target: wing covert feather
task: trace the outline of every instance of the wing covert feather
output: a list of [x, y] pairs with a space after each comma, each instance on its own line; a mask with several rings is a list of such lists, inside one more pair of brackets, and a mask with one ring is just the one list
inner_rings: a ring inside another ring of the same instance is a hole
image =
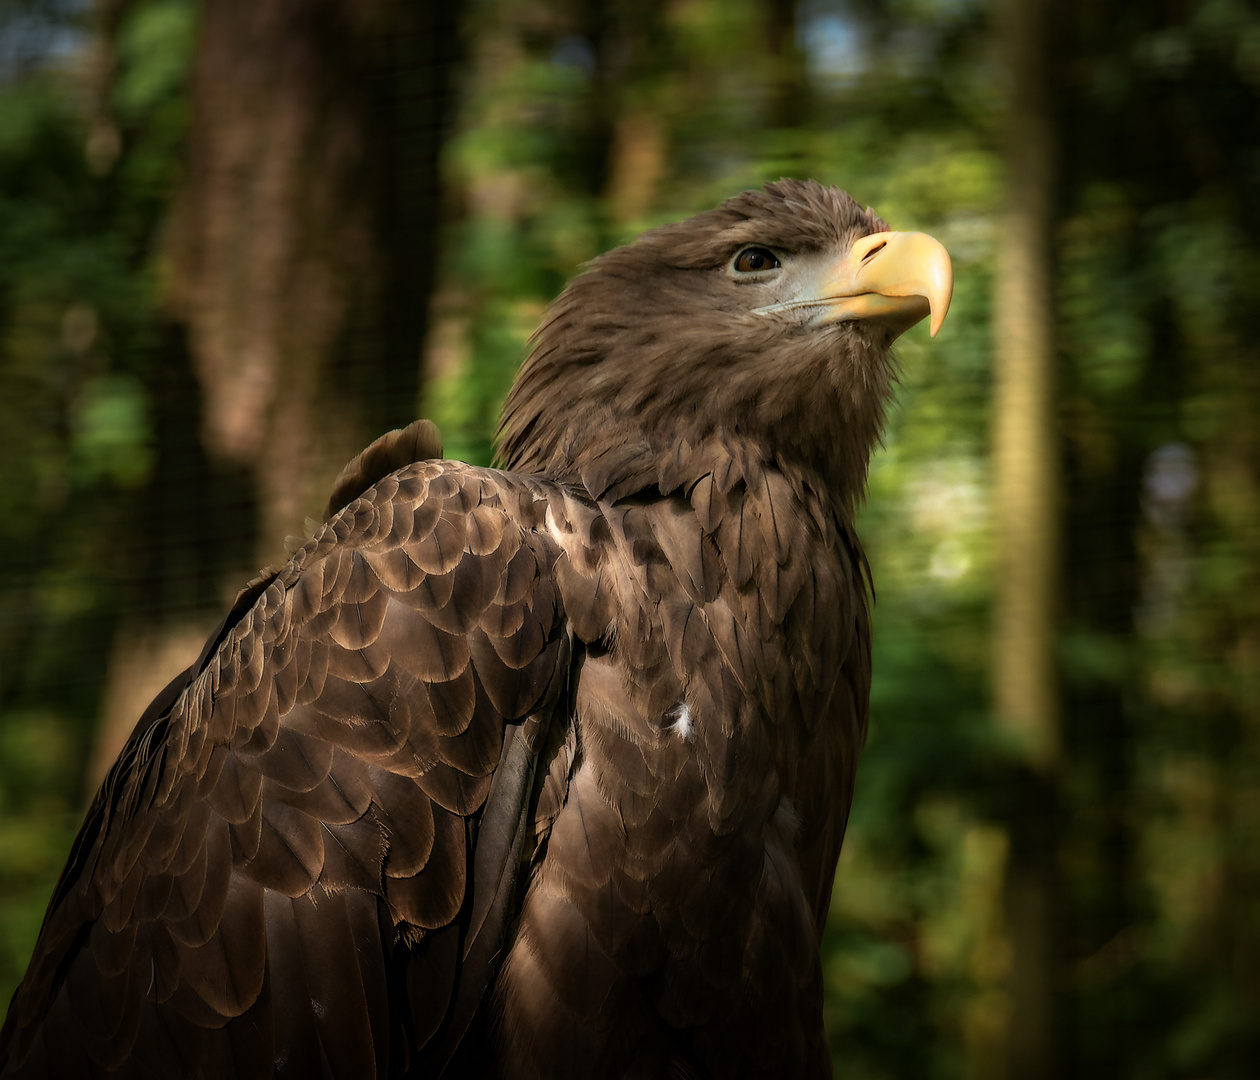
[[[381, 479], [317, 532], [283, 569], [252, 584], [199, 663], [156, 702], [98, 795], [46, 918], [37, 952], [0, 1035], [0, 1069], [6, 1076], [195, 1075], [384, 1075], [411, 1032], [423, 1040], [438, 1029], [460, 994], [459, 945], [425, 948], [426, 934], [457, 941], [459, 912], [478, 910], [477, 937], [497, 952], [510, 907], [489, 894], [513, 888], [539, 739], [516, 737], [512, 782], [493, 784], [507, 726], [547, 724], [568, 684], [569, 647], [564, 613], [551, 580], [559, 549], [539, 528], [554, 488], [452, 463], [423, 462]], [[424, 1013], [400, 1019], [389, 1005], [387, 964], [397, 945], [424, 971], [409, 976]], [[493, 791], [495, 827], [476, 865], [486, 896], [469, 879], [471, 837]], [[376, 471], [390, 456], [384, 451], [357, 463], [358, 477]], [[236, 1018], [262, 1026], [245, 1034]]]

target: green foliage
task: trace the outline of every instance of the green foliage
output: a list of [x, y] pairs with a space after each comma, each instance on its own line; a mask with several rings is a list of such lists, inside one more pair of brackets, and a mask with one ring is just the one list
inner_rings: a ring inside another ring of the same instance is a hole
[[120, 73], [114, 85], [113, 101], [118, 115], [125, 120], [136, 120], [161, 109], [170, 107], [173, 99], [177, 101], [192, 57], [196, 27], [197, 10], [184, 0], [158, 0], [152, 3], [135, 5], [130, 8], [115, 39], [115, 45], [120, 63]]
[[99, 113], [78, 58], [89, 39], [77, 11], [40, 3], [10, 3], [0, 10], [0, 36], [8, 40], [38, 31], [35, 50], [0, 83], [0, 501], [0, 540], [7, 572], [0, 597], [0, 997], [5, 1001], [22, 972], [83, 805], [84, 766], [94, 735], [111, 634], [135, 570], [126, 524], [153, 473], [155, 449], [149, 342], [155, 303], [150, 262], [157, 214], [167, 200], [185, 109], [179, 86], [191, 53], [191, 3], [129, 4], [120, 34], [116, 112]]

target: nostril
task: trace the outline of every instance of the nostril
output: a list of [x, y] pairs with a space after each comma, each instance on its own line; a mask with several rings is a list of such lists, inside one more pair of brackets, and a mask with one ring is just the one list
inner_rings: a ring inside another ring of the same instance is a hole
[[864, 262], [868, 261], [876, 254], [886, 247], [886, 241], [882, 241], [864, 255], [861, 261]]

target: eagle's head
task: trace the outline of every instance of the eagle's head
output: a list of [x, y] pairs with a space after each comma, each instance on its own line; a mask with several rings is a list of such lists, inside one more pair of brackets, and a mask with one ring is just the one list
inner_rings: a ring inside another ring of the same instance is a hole
[[933, 336], [944, 318], [952, 292], [952, 274], [945, 248], [925, 234], [895, 232], [844, 192], [809, 181], [782, 180], [731, 198], [712, 211], [649, 231], [632, 243], [593, 260], [550, 308], [504, 407], [500, 451], [507, 467], [589, 482], [588, 462], [599, 458], [600, 486], [627, 490], [655, 474], [654, 460], [716, 434], [750, 438], [777, 457], [815, 469], [847, 499], [859, 495], [869, 454], [878, 438], [893, 377], [889, 348], [900, 333], [929, 315]]

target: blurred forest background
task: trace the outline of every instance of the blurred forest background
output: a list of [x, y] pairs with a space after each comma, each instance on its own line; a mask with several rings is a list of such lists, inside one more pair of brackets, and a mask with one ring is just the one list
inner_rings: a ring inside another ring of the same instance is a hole
[[937, 342], [921, 326], [901, 340], [902, 386], [861, 525], [878, 588], [872, 725], [824, 947], [828, 1029], [841, 1078], [1245, 1078], [1260, 1069], [1260, 276], [1260, 11], [1252, 0], [368, 0], [0, 0], [0, 1000], [16, 985], [86, 801], [149, 696], [192, 658], [238, 588], [319, 511], [337, 469], [376, 434], [425, 414], [442, 427], [448, 456], [487, 463], [499, 405], [542, 309], [581, 263], [609, 246], [781, 174], [841, 185], [894, 225], [937, 234], [956, 260], [955, 306]]

